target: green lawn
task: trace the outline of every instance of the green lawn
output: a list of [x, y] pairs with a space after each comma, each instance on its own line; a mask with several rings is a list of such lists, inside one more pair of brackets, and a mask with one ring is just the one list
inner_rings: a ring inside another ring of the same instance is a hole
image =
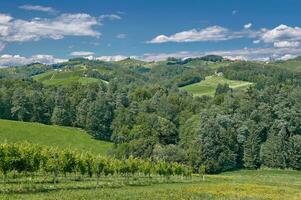
[[[195, 176], [190, 180], [175, 180], [171, 179], [169, 183], [159, 182], [154, 182], [151, 184], [145, 184], [141, 182], [132, 180], [130, 184], [115, 184], [110, 178], [102, 178], [102, 180], [107, 179], [107, 184], [100, 183], [102, 187], [95, 189], [95, 181], [65, 182], [39, 192], [21, 193], [22, 189], [20, 189], [20, 193], [0, 194], [0, 199], [16, 199], [33, 200], [54, 199], [67, 200], [71, 199], [75, 200], [90, 199], [88, 200], [109, 199], [117, 199], [138, 200], [142, 199], [167, 200], [171, 199], [176, 200], [196, 199], [209, 200], [297, 200], [301, 199], [301, 172], [285, 170], [259, 170], [255, 171], [241, 170], [239, 171], [229, 172], [216, 175], [207, 175], [204, 182], [200, 177]], [[11, 187], [21, 187], [16, 184], [11, 184]]]
[[234, 80], [230, 80], [223, 77], [213, 76], [208, 76], [207, 79], [198, 83], [193, 84], [180, 88], [187, 91], [191, 93], [195, 96], [200, 96], [204, 95], [213, 96], [215, 93], [216, 88], [218, 84], [225, 84], [225, 83], [229, 84], [230, 88], [234, 89], [235, 90], [244, 89], [248, 87], [253, 84], [250, 82], [240, 81]]
[[32, 143], [40, 144], [50, 146], [54, 146], [74, 149], [85, 152], [86, 151], [90, 151], [97, 154], [105, 155], [108, 149], [112, 148], [112, 143], [96, 140], [94, 139], [84, 131], [80, 129], [75, 128], [46, 125], [35, 123], [22, 122], [6, 120], [0, 120], [0, 141], [15, 142], [21, 142], [26, 141]]

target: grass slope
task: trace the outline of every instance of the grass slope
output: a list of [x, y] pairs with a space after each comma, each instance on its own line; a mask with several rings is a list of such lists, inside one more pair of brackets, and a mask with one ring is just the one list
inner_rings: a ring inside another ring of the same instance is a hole
[[193, 177], [193, 180], [174, 183], [158, 183], [150, 185], [136, 184], [125, 186], [114, 186], [113, 182], [109, 185], [95, 189], [95, 181], [73, 182], [71, 186], [66, 183], [59, 183], [56, 188], [48, 191], [42, 192], [19, 194], [0, 194], [0, 199], [23, 199], [34, 200], [53, 199], [68, 200], [87, 199], [91, 200], [104, 199], [117, 199], [138, 200], [143, 199], [164, 200], [171, 199], [176, 200], [191, 199], [214, 200], [242, 200], [280, 200], [287, 199], [294, 200], [301, 199], [301, 173], [297, 171], [273, 170], [241, 170], [239, 171], [229, 172], [216, 175], [207, 175], [204, 182], [200, 177]]
[[34, 79], [43, 83], [43, 84], [50, 85], [68, 85], [77, 82], [84, 84], [102, 82], [102, 80], [94, 78], [86, 77], [82, 76], [83, 73], [84, 75], [85, 69], [83, 68], [79, 68], [79, 67], [73, 70], [69, 70], [65, 69], [61, 71], [57, 71], [53, 70], [34, 76]]
[[187, 91], [191, 93], [195, 96], [200, 96], [204, 95], [213, 96], [215, 93], [216, 88], [218, 84], [225, 84], [225, 83], [229, 84], [230, 88], [235, 89], [244, 89], [253, 84], [250, 82], [240, 81], [234, 80], [230, 80], [223, 77], [213, 76], [208, 76], [207, 79], [198, 83], [193, 84], [180, 88]]
[[40, 144], [50, 146], [54, 146], [66, 148], [76, 149], [80, 151], [90, 151], [97, 154], [105, 155], [108, 149], [112, 148], [112, 144], [108, 142], [96, 140], [92, 138], [84, 131], [80, 129], [75, 128], [46, 125], [35, 123], [22, 122], [6, 120], [0, 120], [0, 141], [15, 142], [21, 142], [26, 141], [32, 143]]

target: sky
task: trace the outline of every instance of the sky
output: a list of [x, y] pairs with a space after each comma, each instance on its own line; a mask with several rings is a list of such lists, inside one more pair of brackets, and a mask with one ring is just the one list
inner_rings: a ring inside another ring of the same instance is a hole
[[90, 59], [109, 60], [118, 60], [130, 57], [145, 60], [161, 60], [171, 56], [184, 58], [202, 56], [208, 54], [217, 54], [232, 59], [254, 60], [287, 59], [301, 55], [301, 0], [254, 0], [250, 1], [236, 0], [143, 0], [38, 0], [0, 0], [0, 66], [6, 66], [27, 64], [33, 62], [40, 62], [48, 64], [60, 62], [76, 57], [85, 57]]

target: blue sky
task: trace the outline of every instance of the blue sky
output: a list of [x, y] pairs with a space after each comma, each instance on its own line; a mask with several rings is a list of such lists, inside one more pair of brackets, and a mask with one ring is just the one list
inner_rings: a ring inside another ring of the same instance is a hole
[[133, 0], [47, 0], [42, 1], [26, 0], [2, 0], [0, 4], [0, 65], [24, 64], [33, 61], [49, 63], [62, 61], [71, 57], [84, 56], [95, 59], [121, 59], [127, 56], [134, 56], [141, 59], [152, 60], [164, 59], [169, 56], [187, 57], [194, 56], [199, 56], [210, 53], [218, 54], [235, 59], [254, 59], [263, 60], [273, 57], [280, 59], [290, 58], [301, 54], [300, 46], [301, 42], [301, 16], [300, 11], [301, 1], [295, 0], [255, 0], [249, 1], [227, 0], [180, 0], [151, 1]]

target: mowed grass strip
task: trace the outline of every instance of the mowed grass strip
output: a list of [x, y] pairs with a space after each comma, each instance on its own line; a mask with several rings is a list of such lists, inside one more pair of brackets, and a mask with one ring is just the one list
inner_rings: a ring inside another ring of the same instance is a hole
[[22, 142], [26, 141], [32, 143], [63, 148], [68, 148], [84, 152], [89, 151], [93, 153], [102, 155], [106, 155], [107, 151], [112, 147], [112, 143], [104, 141], [96, 140], [94, 139], [83, 130], [77, 128], [65, 127], [49, 125], [45, 125], [37, 123], [33, 123], [13, 121], [7, 120], [0, 120], [0, 142]]
[[229, 84], [229, 87], [235, 90], [240, 90], [245, 89], [254, 83], [244, 81], [230, 80], [223, 77], [215, 76], [209, 76], [204, 80], [200, 82], [182, 87], [181, 89], [185, 90], [191, 93], [195, 96], [200, 96], [205, 95], [210, 96], [214, 96], [215, 92], [216, 89], [218, 84]]

